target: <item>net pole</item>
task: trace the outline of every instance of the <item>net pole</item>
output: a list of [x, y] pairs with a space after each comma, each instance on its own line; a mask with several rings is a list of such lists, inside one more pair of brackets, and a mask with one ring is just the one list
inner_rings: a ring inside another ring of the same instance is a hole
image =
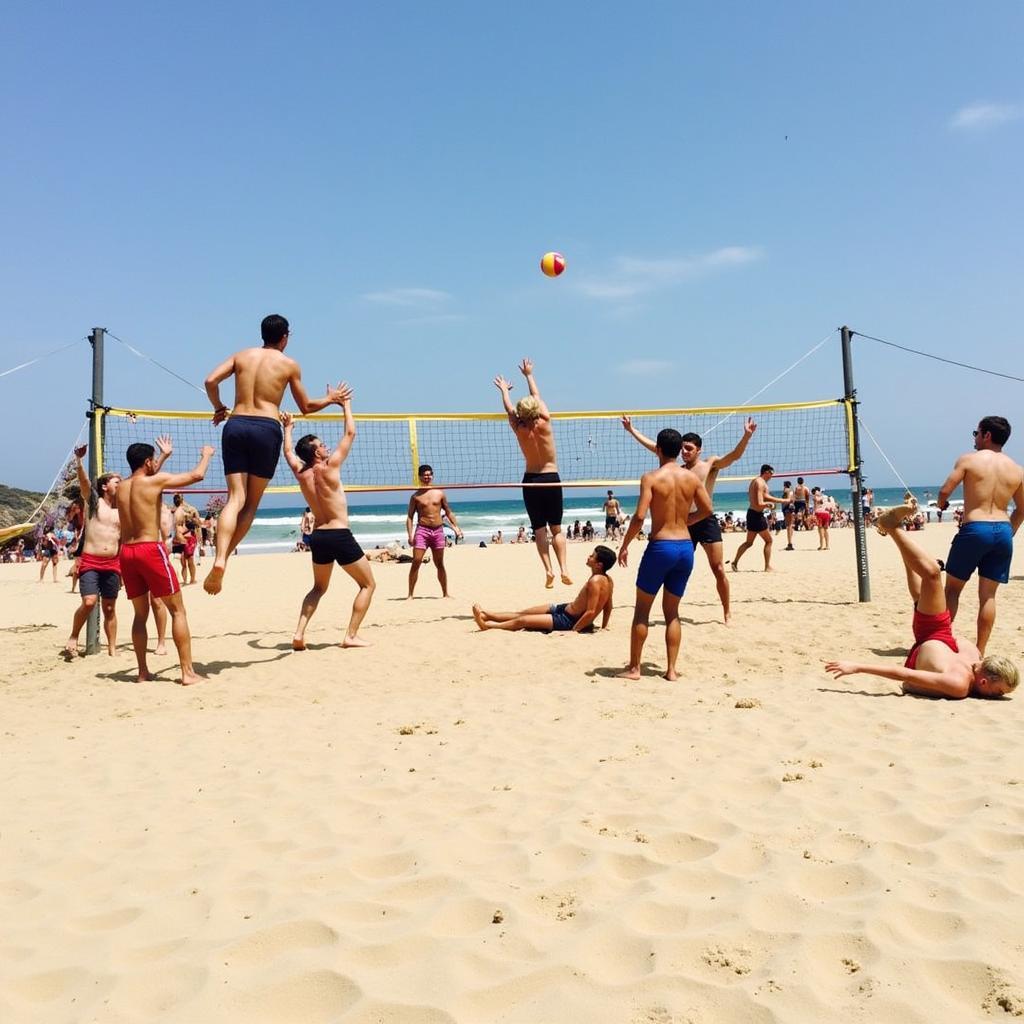
[[854, 384], [851, 345], [852, 331], [846, 326], [842, 326], [840, 333], [843, 366], [845, 399], [851, 407], [852, 464], [849, 471], [855, 539], [859, 601], [865, 603], [871, 600], [865, 525], [862, 500], [863, 485], [856, 391]]
[[[102, 421], [104, 362], [104, 328], [97, 327], [92, 330], [89, 340], [92, 350], [92, 391], [88, 416], [90, 421], [89, 442], [89, 472], [90, 480], [94, 485], [97, 478], [102, 472]], [[87, 622], [86, 655], [96, 654], [99, 650], [99, 632], [100, 604], [98, 600], [90, 612]], [[88, 520], [88, 507], [85, 508], [86, 528]]]

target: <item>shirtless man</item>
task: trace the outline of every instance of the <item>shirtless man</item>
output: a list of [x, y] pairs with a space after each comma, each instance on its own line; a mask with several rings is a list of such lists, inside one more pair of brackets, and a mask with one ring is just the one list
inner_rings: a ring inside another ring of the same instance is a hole
[[[698, 477], [710, 497], [713, 493], [719, 472], [733, 464], [741, 458], [757, 428], [755, 421], [748, 417], [745, 423], [743, 434], [734, 449], [726, 455], [701, 458], [702, 437], [694, 432], [683, 433], [681, 453], [683, 465]], [[709, 566], [716, 580], [716, 587], [723, 610], [723, 622], [728, 625], [731, 617], [730, 602], [730, 586], [724, 563], [724, 551], [721, 528], [716, 516], [711, 514], [698, 521], [691, 521], [689, 528], [689, 533], [694, 545], [700, 543], [707, 557]], [[633, 428], [630, 417], [623, 415], [622, 420], [623, 427], [640, 443], [651, 451], [655, 452], [655, 443]]]
[[796, 486], [793, 492], [794, 516], [795, 522], [805, 529], [808, 529], [807, 520], [807, 515], [811, 498], [811, 494], [810, 490], [804, 482], [804, 477], [798, 477]]
[[172, 552], [180, 555], [181, 581], [183, 586], [196, 582], [196, 568], [194, 557], [196, 537], [191, 525], [193, 510], [185, 504], [183, 495], [179, 493], [173, 497], [173, 506], [174, 539], [172, 545]]
[[351, 407], [352, 390], [344, 383], [336, 390], [344, 412], [345, 430], [333, 453], [316, 435], [305, 435], [292, 447], [292, 417], [286, 413], [281, 416], [284, 432], [284, 454], [315, 517], [316, 527], [310, 536], [313, 570], [313, 586], [304, 598], [292, 644], [294, 651], [305, 651], [304, 635], [310, 619], [328, 588], [335, 561], [359, 586], [352, 608], [349, 624], [341, 644], [343, 648], [366, 647], [369, 643], [358, 636], [358, 630], [369, 607], [375, 588], [375, 581], [370, 563], [350, 531], [346, 497], [339, 473], [357, 433]]
[[[82, 462], [88, 446], [82, 445], [74, 449], [79, 489], [87, 508], [83, 542], [78, 571], [81, 602], [74, 615], [70, 633], [62, 653], [67, 661], [81, 654], [78, 646], [80, 633], [96, 603], [100, 601], [109, 656], [115, 655], [117, 630], [116, 603], [121, 585], [119, 552], [120, 540], [120, 522], [117, 507], [117, 499], [121, 476], [114, 473], [104, 474], [97, 478], [95, 488], [90, 480]], [[161, 437], [156, 440], [161, 454], [157, 464], [162, 465], [172, 453], [170, 437]]]
[[308, 551], [310, 537], [316, 525], [316, 520], [311, 510], [307, 505], [300, 521], [300, 550]]
[[[157, 640], [154, 653], [159, 656], [167, 655], [166, 639], [168, 620], [167, 610], [162, 601], [149, 593], [150, 608], [156, 628]], [[172, 509], [161, 500], [160, 511], [160, 540], [167, 552], [171, 553], [174, 535], [174, 514]]]
[[555, 443], [549, 410], [541, 397], [533, 375], [533, 362], [525, 357], [519, 368], [526, 379], [530, 393], [513, 406], [510, 399], [511, 382], [499, 375], [493, 381], [500, 391], [505, 411], [525, 459], [524, 484], [542, 484], [547, 486], [523, 486], [523, 499], [535, 537], [536, 546], [546, 574], [546, 589], [553, 589], [555, 576], [552, 570], [549, 549], [553, 546], [563, 585], [573, 584], [566, 571], [566, 539], [562, 532], [563, 496], [557, 466]]
[[764, 544], [764, 570], [771, 571], [770, 561], [772, 548], [772, 538], [764, 512], [771, 505], [778, 503], [782, 500], [769, 494], [768, 483], [774, 474], [773, 466], [763, 464], [759, 476], [752, 479], [748, 489], [749, 506], [746, 515], [746, 539], [740, 546], [731, 564], [733, 571], [737, 571], [740, 558], [753, 544], [755, 537], [760, 536]]
[[410, 566], [408, 589], [408, 599], [412, 599], [420, 568], [427, 550], [431, 549], [443, 597], [449, 597], [444, 559], [446, 544], [442, 516], [447, 518], [457, 537], [463, 536], [443, 489], [432, 486], [433, 471], [431, 466], [424, 464], [417, 469], [421, 486], [410, 498], [407, 513], [407, 531], [409, 544], [413, 549], [413, 560]]
[[608, 490], [606, 499], [603, 505], [603, 509], [605, 514], [605, 540], [611, 540], [618, 539], [619, 527], [619, 521], [622, 511], [620, 502], [614, 495], [612, 490]]
[[212, 446], [202, 446], [200, 460], [192, 471], [174, 474], [159, 471], [153, 446], [136, 442], [127, 449], [126, 457], [132, 474], [121, 482], [117, 491], [122, 544], [120, 555], [121, 571], [126, 593], [133, 605], [132, 641], [138, 665], [137, 683], [154, 679], [147, 667], [147, 623], [151, 594], [163, 602], [170, 613], [172, 636], [179, 656], [182, 685], [191, 685], [204, 678], [196, 673], [192, 661], [190, 632], [179, 583], [161, 535], [162, 494], [165, 488], [180, 488], [197, 483], [203, 479], [214, 451]]
[[53, 582], [57, 584], [57, 568], [59, 561], [59, 545], [53, 528], [44, 532], [36, 548], [37, 556], [40, 561], [40, 569], [39, 582], [43, 582], [47, 565], [52, 565]]
[[481, 630], [497, 629], [514, 631], [527, 630], [550, 632], [576, 632], [592, 631], [598, 614], [603, 614], [601, 629], [608, 629], [613, 603], [613, 582], [607, 574], [615, 564], [616, 556], [610, 548], [599, 544], [585, 561], [592, 574], [572, 602], [562, 604], [538, 605], [516, 612], [486, 612], [478, 603], [472, 606], [474, 618]]
[[[204, 581], [204, 589], [212, 595], [221, 592], [227, 560], [249, 531], [261, 498], [275, 472], [281, 448], [279, 406], [287, 385], [302, 414], [315, 413], [332, 404], [340, 404], [338, 389], [330, 389], [322, 399], [310, 399], [302, 383], [299, 364], [283, 354], [289, 339], [289, 323], [283, 316], [269, 315], [261, 323], [263, 347], [243, 349], [235, 353], [213, 370], [205, 381], [206, 392], [214, 408], [213, 421], [215, 425], [228, 419], [222, 434], [223, 465], [229, 495], [218, 522], [214, 565]], [[235, 379], [235, 403], [230, 412], [220, 399], [219, 384], [233, 375]]]
[[814, 514], [818, 532], [819, 546], [817, 550], [829, 550], [829, 529], [832, 521], [833, 511], [833, 504], [829, 496], [824, 493], [819, 487], [814, 487], [811, 492], [814, 505]]
[[918, 511], [915, 504], [898, 506], [877, 517], [877, 532], [890, 536], [898, 548], [904, 563], [911, 597], [914, 602], [913, 629], [915, 643], [903, 667], [864, 664], [846, 661], [830, 661], [824, 666], [836, 679], [861, 672], [901, 682], [904, 694], [961, 699], [969, 696], [996, 698], [1013, 691], [1018, 683], [1018, 670], [1014, 663], [1003, 657], [986, 656], [972, 643], [954, 638], [941, 579], [941, 568], [935, 559], [918, 546], [902, 528], [902, 520]]
[[[999, 584], [1008, 582], [1013, 548], [1013, 538], [1024, 519], [1024, 469], [1001, 451], [1011, 432], [1010, 424], [1003, 417], [986, 416], [974, 431], [974, 451], [960, 457], [939, 492], [938, 507], [943, 510], [948, 508], [950, 496], [962, 482], [964, 489], [964, 524], [954, 538], [946, 563], [945, 599], [952, 619], [956, 617], [960, 594], [975, 569], [979, 572], [977, 632], [977, 646], [983, 655], [996, 618], [996, 594]], [[1007, 512], [1011, 499], [1015, 505], [1012, 517]]]
[[629, 545], [641, 530], [649, 510], [652, 522], [650, 538], [640, 564], [636, 584], [636, 600], [631, 631], [629, 664], [619, 678], [635, 680], [640, 679], [642, 651], [647, 637], [650, 611], [659, 589], [664, 586], [662, 605], [666, 624], [667, 669], [664, 678], [670, 681], [677, 680], [676, 663], [681, 641], [681, 630], [678, 608], [692, 570], [694, 548], [687, 525], [699, 522], [711, 514], [712, 503], [705, 486], [694, 472], [675, 463], [684, 441], [678, 432], [670, 428], [659, 431], [655, 445], [660, 467], [641, 476], [639, 501], [620, 546], [618, 561], [625, 568], [627, 564]]

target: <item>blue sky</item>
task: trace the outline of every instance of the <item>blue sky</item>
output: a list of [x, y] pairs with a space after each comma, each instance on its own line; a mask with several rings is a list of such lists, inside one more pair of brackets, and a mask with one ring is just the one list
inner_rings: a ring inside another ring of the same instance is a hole
[[[1017, 333], [1024, 254], [1020, 168], [1024, 163], [1024, 6], [1018, 3], [784, 4], [510, 4], [377, 4], [14, 5], [7, 10], [0, 104], [9, 142], [0, 169], [0, 212], [6, 243], [0, 289], [6, 321], [0, 371], [105, 326], [197, 383], [230, 350], [257, 341], [261, 316], [280, 311], [294, 324], [292, 347], [312, 391], [343, 377], [355, 386], [357, 411], [494, 410], [499, 398], [490, 381], [528, 353], [552, 408], [641, 408], [741, 403], [841, 323], [919, 349], [1024, 376]], [[858, 341], [854, 353], [864, 418], [903, 476], [914, 484], [940, 481], [981, 415], [998, 412], [1019, 425], [1007, 451], [1024, 454], [1023, 386]], [[45, 488], [80, 426], [90, 388], [89, 349], [84, 345], [0, 380], [10, 431], [31, 428], [32, 444], [5, 445], [0, 458], [0, 481]], [[202, 396], [109, 343], [106, 401], [136, 407], [204, 408]], [[837, 339], [764, 394], [769, 402], [832, 397], [843, 390]], [[566, 254], [568, 271], [556, 281], [540, 275], [538, 258], [550, 248]], [[877, 487], [896, 482], [867, 439], [866, 472]]]

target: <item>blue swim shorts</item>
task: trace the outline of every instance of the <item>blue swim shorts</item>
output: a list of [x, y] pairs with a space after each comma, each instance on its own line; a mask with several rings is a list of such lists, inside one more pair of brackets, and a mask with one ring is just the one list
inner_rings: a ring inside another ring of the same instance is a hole
[[222, 435], [222, 449], [224, 474], [244, 473], [269, 480], [274, 476], [282, 445], [282, 431], [279, 421], [268, 417], [239, 415], [231, 415], [224, 425]]
[[549, 613], [552, 618], [552, 631], [572, 631], [580, 616], [573, 616], [566, 611], [567, 603], [561, 604], [553, 604], [549, 606]]
[[684, 540], [654, 540], [649, 542], [640, 563], [636, 584], [637, 588], [650, 595], [655, 595], [662, 586], [676, 597], [682, 597], [692, 570], [694, 561], [694, 544], [689, 538]]
[[954, 537], [946, 563], [947, 574], [961, 580], [967, 581], [976, 569], [981, 577], [1003, 584], [1008, 583], [1013, 549], [1013, 537], [1010, 523], [1004, 522], [966, 522]]

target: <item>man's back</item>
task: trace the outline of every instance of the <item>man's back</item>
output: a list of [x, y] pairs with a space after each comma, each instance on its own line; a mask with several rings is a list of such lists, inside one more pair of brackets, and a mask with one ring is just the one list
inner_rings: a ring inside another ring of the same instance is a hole
[[277, 419], [284, 391], [295, 371], [296, 363], [275, 347], [242, 349], [234, 355], [235, 401], [233, 412], [240, 415], [261, 416]]
[[326, 461], [314, 464], [297, 475], [300, 488], [315, 517], [317, 528], [348, 527], [347, 500], [341, 483], [339, 466], [330, 466]]
[[555, 443], [550, 421], [541, 417], [527, 422], [520, 421], [514, 430], [525, 460], [525, 471], [533, 473], [550, 472], [557, 471]]
[[651, 540], [688, 539], [687, 519], [690, 512], [694, 494], [700, 485], [700, 480], [693, 472], [675, 463], [668, 463], [646, 475], [651, 487], [651, 499], [650, 512], [652, 521]]
[[965, 520], [969, 522], [1004, 521], [1008, 519], [1007, 508], [1015, 493], [1021, 486], [1024, 469], [1004, 453], [987, 450], [981, 450], [961, 456], [960, 465], [964, 472], [963, 486], [964, 492]]

